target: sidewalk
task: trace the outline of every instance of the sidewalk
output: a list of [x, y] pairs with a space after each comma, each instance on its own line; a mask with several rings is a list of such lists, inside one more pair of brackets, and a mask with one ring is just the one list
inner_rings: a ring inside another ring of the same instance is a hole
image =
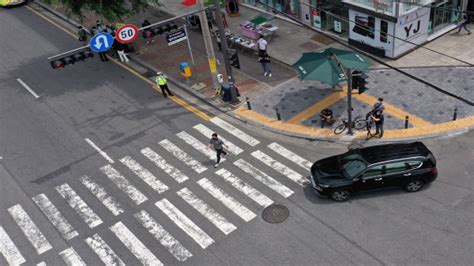
[[[449, 33], [425, 45], [431, 49], [445, 53], [450, 53], [448, 57], [420, 48], [397, 60], [379, 59], [389, 65], [400, 67], [407, 73], [430, 83], [416, 80], [384, 65], [371, 60], [372, 64], [368, 72], [369, 78], [368, 91], [361, 95], [354, 95], [353, 104], [353, 117], [364, 116], [379, 96], [383, 97], [386, 107], [384, 140], [409, 139], [440, 135], [467, 130], [474, 126], [474, 106], [436, 90], [433, 86], [464, 98], [468, 101], [474, 101], [471, 83], [474, 78], [474, 68], [451, 57], [455, 57], [470, 63], [474, 63], [474, 49], [470, 47], [474, 40], [474, 35], [458, 35]], [[319, 129], [319, 112], [326, 107], [332, 109], [337, 119], [347, 118], [346, 93], [334, 91], [330, 86], [316, 82], [300, 81], [296, 74], [289, 66], [298, 60], [303, 53], [330, 46], [342, 49], [349, 49], [321, 34], [277, 18], [269, 20], [272, 25], [278, 26], [277, 36], [269, 43], [269, 53], [273, 60], [273, 78], [264, 77], [254, 54], [239, 53], [241, 70], [233, 69], [236, 82], [242, 96], [250, 98], [252, 110], [248, 110], [245, 104], [234, 111], [235, 115], [258, 126], [289, 135], [315, 139], [342, 140], [350, 141], [365, 137], [365, 132], [360, 132], [354, 136], [334, 135], [332, 128]], [[162, 36], [157, 37], [156, 42], [147, 45], [141, 37], [134, 41], [138, 51], [134, 58], [164, 72], [185, 84], [188, 90], [192, 90], [208, 99], [212, 103], [221, 107], [225, 106], [214, 94], [210, 77], [210, 73], [201, 33], [189, 30], [189, 35], [192, 45], [195, 63], [192, 67], [193, 77], [186, 81], [179, 73], [178, 64], [184, 61], [191, 63], [186, 41], [169, 47]], [[161, 0], [162, 7], [168, 14], [152, 9], [127, 19], [128, 23], [141, 24], [145, 17], [153, 23], [170, 17], [174, 15], [192, 11], [194, 7], [183, 7], [178, 0]], [[261, 14], [257, 10], [241, 7], [241, 16], [232, 18], [226, 16], [230, 32], [240, 34], [239, 24], [243, 20], [249, 20]], [[89, 14], [86, 20], [86, 26], [92, 26], [97, 18]], [[280, 112], [282, 121], [276, 120], [276, 108]], [[405, 116], [409, 117], [409, 128], [405, 129]], [[457, 121], [451, 122], [456, 109]], [[219, 72], [224, 73], [223, 65], [219, 65]], [[216, 57], [221, 60], [220, 52], [216, 50]], [[150, 72], [148, 77], [152, 77], [154, 73]]]

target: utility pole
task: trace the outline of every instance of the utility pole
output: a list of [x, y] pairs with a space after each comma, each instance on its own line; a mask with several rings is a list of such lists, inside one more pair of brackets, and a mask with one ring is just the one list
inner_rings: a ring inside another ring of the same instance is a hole
[[221, 42], [221, 46], [224, 62], [226, 69], [231, 97], [231, 104], [238, 104], [239, 102], [237, 95], [237, 92], [235, 86], [235, 81], [232, 74], [232, 67], [229, 60], [228, 55], [228, 47], [227, 38], [225, 34], [225, 31], [222, 19], [222, 15], [220, 7], [220, 0], [214, 0], [215, 13], [215, 17], [218, 29]]
[[348, 103], [347, 107], [348, 119], [347, 124], [348, 122], [348, 135], [353, 135], [353, 131], [352, 110], [352, 69], [348, 68], [346, 72], [346, 70], [337, 56], [334, 53], [330, 55], [330, 59], [332, 59], [336, 61], [338, 65], [338, 66], [342, 71], [347, 80], [347, 97]]
[[214, 89], [219, 88], [220, 86], [217, 80], [217, 65], [212, 40], [209, 29], [207, 17], [206, 12], [204, 5], [204, 0], [198, 0], [199, 9], [201, 9], [204, 11], [199, 12], [199, 16], [203, 37], [205, 46], [211, 73], [212, 84]]

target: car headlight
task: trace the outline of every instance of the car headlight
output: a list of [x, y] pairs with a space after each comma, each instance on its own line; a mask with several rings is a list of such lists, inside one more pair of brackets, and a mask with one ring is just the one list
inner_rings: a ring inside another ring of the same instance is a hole
[[327, 188], [331, 186], [324, 184], [319, 184], [319, 186], [323, 188]]

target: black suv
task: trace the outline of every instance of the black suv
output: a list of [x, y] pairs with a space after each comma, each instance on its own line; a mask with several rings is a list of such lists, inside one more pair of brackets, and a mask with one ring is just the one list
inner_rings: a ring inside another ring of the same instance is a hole
[[323, 196], [328, 196], [336, 201], [344, 201], [350, 198], [351, 194], [356, 192], [374, 190], [390, 187], [402, 187], [409, 192], [419, 191], [424, 185], [434, 180], [437, 176], [436, 161], [433, 155], [423, 143], [419, 142], [403, 143], [381, 145], [355, 149], [343, 154], [323, 159], [314, 163], [311, 168], [311, 182], [313, 189]]

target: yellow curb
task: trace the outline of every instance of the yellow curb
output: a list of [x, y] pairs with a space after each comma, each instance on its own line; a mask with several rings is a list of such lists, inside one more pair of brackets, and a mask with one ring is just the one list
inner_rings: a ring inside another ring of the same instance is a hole
[[[384, 112], [388, 113], [396, 118], [403, 120], [405, 120], [405, 116], [409, 116], [409, 123], [410, 123], [415, 127], [431, 127], [432, 123], [426, 121], [416, 116], [406, 112], [398, 108], [393, 105], [384, 102], [385, 109]], [[361, 102], [362, 102], [371, 106], [379, 99], [366, 94], [353, 94], [353, 97]]]
[[334, 104], [346, 96], [347, 92], [347, 90], [343, 90], [343, 91], [334, 92], [320, 101], [311, 106], [293, 117], [286, 122], [294, 124], [300, 124], [304, 121], [307, 120], [315, 115], [325, 108]]
[[[234, 111], [235, 114], [241, 117], [274, 129], [291, 133], [302, 135], [309, 137], [314, 137], [338, 139], [362, 139], [366, 137], [366, 132], [362, 131], [357, 132], [357, 134], [353, 136], [348, 136], [344, 134], [339, 135], [335, 135], [332, 129], [310, 127], [299, 124], [295, 124], [283, 121], [279, 121], [274, 119], [247, 109], [242, 106]], [[383, 139], [392, 139], [407, 138], [432, 135], [455, 130], [474, 127], [474, 116], [468, 117], [453, 121], [436, 124], [430, 124], [429, 128], [416, 127], [407, 129], [385, 130], [384, 133]]]

